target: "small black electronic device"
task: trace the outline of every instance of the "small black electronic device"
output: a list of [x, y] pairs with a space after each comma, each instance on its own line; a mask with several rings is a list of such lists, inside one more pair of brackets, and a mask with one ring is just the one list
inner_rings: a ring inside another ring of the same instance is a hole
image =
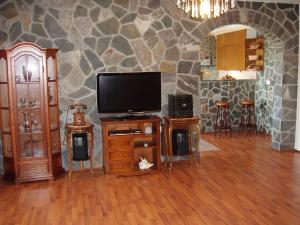
[[72, 159], [75, 161], [82, 161], [87, 160], [89, 159], [88, 152], [88, 140], [87, 133], [75, 133], [73, 134], [72, 135], [72, 141], [73, 151], [73, 155]]
[[176, 155], [187, 155], [189, 151], [189, 147], [188, 134], [187, 130], [181, 129], [174, 129], [172, 133], [172, 144], [173, 154]]
[[193, 117], [193, 99], [192, 95], [170, 95], [168, 96], [168, 100], [169, 116], [172, 117]]

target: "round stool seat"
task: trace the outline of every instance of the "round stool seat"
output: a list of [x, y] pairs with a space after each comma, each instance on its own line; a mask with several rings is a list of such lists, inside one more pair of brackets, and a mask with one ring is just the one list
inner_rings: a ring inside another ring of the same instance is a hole
[[216, 106], [227, 107], [229, 106], [229, 103], [225, 101], [217, 101], [216, 104]]
[[250, 100], [244, 100], [240, 103], [243, 105], [247, 106], [254, 105], [254, 101]]

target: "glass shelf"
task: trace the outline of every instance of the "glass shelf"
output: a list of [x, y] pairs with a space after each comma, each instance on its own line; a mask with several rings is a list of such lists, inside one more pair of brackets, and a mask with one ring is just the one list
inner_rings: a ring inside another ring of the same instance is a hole
[[32, 135], [39, 134], [43, 134], [43, 132], [41, 131], [36, 131], [32, 132], [28, 132], [18, 133], [19, 136], [26, 135]]

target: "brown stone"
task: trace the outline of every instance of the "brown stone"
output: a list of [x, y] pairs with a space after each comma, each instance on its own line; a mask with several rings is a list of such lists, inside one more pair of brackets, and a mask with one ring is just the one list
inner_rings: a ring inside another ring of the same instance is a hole
[[163, 72], [172, 73], [176, 73], [177, 63], [168, 61], [162, 61], [160, 64], [160, 71]]
[[133, 41], [132, 40], [132, 44], [133, 48], [138, 60], [139, 60], [140, 64], [144, 66], [148, 66], [152, 64], [152, 57], [151, 53], [146, 46], [142, 40], [138, 39]]

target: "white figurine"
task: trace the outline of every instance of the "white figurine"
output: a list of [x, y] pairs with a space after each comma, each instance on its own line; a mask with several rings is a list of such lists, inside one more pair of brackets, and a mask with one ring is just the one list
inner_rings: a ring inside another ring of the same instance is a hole
[[140, 157], [141, 161], [139, 163], [139, 167], [141, 170], [148, 169], [154, 165], [154, 164], [149, 162], [144, 158]]

